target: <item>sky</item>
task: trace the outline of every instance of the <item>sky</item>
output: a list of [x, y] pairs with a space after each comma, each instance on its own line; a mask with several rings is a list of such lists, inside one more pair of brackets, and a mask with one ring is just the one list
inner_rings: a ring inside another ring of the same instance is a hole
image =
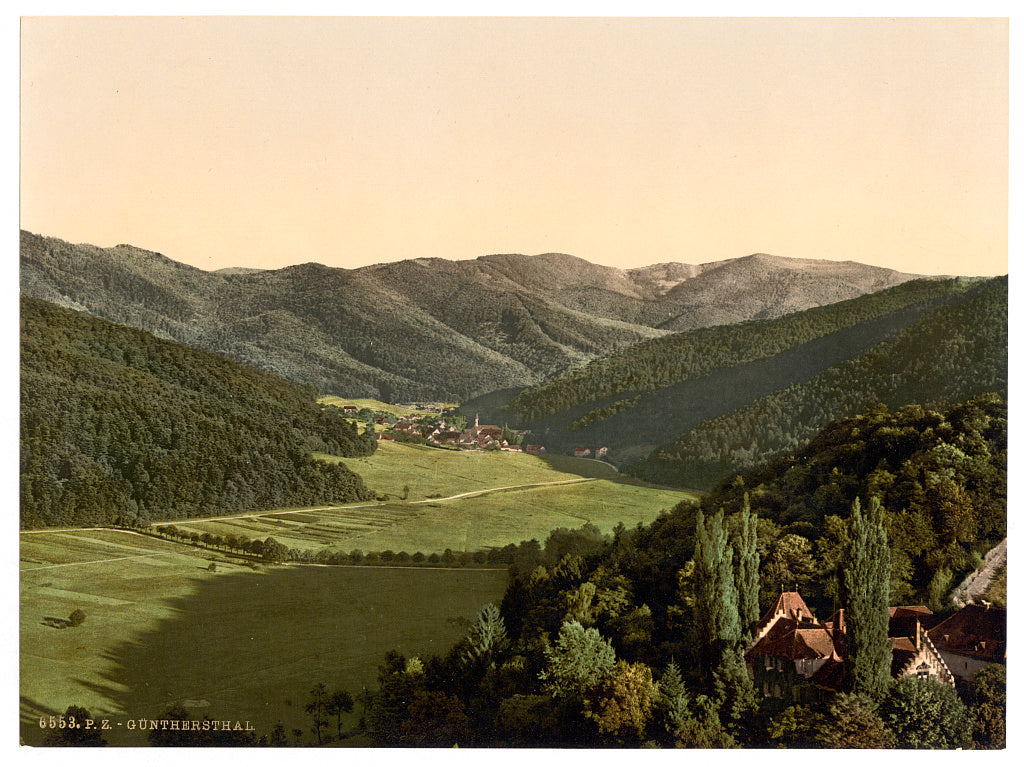
[[762, 252], [784, 257], [853, 260], [914, 273], [992, 275], [1008, 272], [1009, 92], [1009, 21], [996, 18], [556, 18], [40, 17], [21, 18], [20, 226], [34, 233], [106, 247], [126, 242], [204, 269], [283, 266], [313, 261], [346, 268], [416, 257], [464, 259], [495, 253], [569, 253], [595, 263], [627, 268], [662, 262], [704, 263]]

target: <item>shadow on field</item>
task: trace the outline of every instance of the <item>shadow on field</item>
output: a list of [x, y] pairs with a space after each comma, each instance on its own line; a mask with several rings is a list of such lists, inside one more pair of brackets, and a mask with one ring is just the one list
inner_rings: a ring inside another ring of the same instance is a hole
[[65, 629], [70, 627], [74, 624], [70, 620], [51, 616], [45, 616], [41, 622], [41, 625], [56, 629]]
[[59, 712], [25, 696], [20, 696], [19, 703], [21, 724], [23, 734], [29, 733], [34, 734], [41, 740], [41, 734], [40, 720], [51, 716], [58, 717], [64, 710]]
[[[280, 722], [290, 742], [311, 743], [310, 719], [304, 710], [314, 686], [323, 682], [329, 691], [345, 690], [355, 698], [364, 688], [375, 688], [377, 669], [386, 651], [394, 648], [408, 656], [441, 654], [465, 634], [465, 628], [484, 604], [501, 600], [507, 577], [503, 571], [385, 568], [272, 567], [260, 572], [221, 572], [196, 580], [193, 594], [162, 602], [174, 612], [150, 629], [119, 642], [103, 653], [106, 671], [87, 679], [65, 679], [69, 690], [85, 688], [102, 697], [115, 728], [106, 734], [110, 745], [146, 745], [147, 732], [123, 723], [162, 719], [172, 706], [185, 706], [191, 719], [249, 723], [255, 736], [269, 735]], [[39, 713], [22, 701], [23, 727], [38, 726]], [[342, 725], [349, 730], [358, 723], [359, 705]], [[62, 709], [76, 703], [72, 691]]]

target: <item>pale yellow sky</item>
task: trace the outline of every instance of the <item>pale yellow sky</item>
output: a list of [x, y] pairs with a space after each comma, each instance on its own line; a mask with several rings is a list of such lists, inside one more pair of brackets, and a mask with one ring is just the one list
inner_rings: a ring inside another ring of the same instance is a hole
[[629, 267], [668, 261], [699, 263], [763, 252], [781, 256], [854, 260], [919, 273], [1002, 274], [1007, 272], [1009, 25], [1005, 19], [831, 19], [101, 18], [48, 17], [22, 19], [21, 226], [36, 233], [104, 246], [127, 242], [206, 269], [234, 266], [277, 267], [309, 261], [344, 267], [425, 256], [462, 259], [493, 253], [565, 252], [602, 264]]

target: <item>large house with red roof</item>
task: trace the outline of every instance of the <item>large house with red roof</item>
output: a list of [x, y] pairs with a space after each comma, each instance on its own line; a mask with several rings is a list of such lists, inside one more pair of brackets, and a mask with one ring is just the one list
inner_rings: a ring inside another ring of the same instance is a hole
[[[745, 656], [757, 687], [767, 699], [780, 708], [795, 704], [812, 702], [830, 694], [844, 689], [846, 673], [846, 613], [841, 609], [824, 621], [818, 621], [797, 592], [783, 592], [754, 628], [752, 641]], [[954, 685], [953, 675], [926, 631], [935, 622], [926, 606], [890, 607], [889, 636], [892, 646], [891, 676], [896, 679], [908, 676], [928, 677], [946, 685]]]
[[927, 634], [958, 682], [972, 683], [975, 673], [993, 663], [1006, 664], [1006, 610], [984, 603], [967, 605], [944, 621], [930, 628]]

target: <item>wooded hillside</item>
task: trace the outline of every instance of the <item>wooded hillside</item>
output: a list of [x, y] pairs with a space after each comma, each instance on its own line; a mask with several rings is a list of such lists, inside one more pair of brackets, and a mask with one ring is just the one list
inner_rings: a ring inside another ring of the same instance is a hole
[[368, 455], [377, 447], [371, 435], [361, 436], [336, 408], [318, 405], [315, 391], [212, 354], [160, 339], [146, 333], [23, 296], [21, 302], [21, 521], [22, 528], [130, 522], [362, 499], [370, 496], [361, 479], [341, 464], [313, 461], [311, 451], [344, 456]]
[[971, 289], [950, 305], [937, 307], [898, 334], [863, 353], [831, 366], [812, 378], [789, 385], [729, 412], [702, 422], [628, 470], [640, 477], [686, 486], [703, 487], [801, 445], [831, 420], [843, 418], [880, 403], [894, 409], [912, 403], [951, 403], [989, 391], [1006, 395], [1008, 375], [1008, 283], [1006, 277], [993, 279]]

